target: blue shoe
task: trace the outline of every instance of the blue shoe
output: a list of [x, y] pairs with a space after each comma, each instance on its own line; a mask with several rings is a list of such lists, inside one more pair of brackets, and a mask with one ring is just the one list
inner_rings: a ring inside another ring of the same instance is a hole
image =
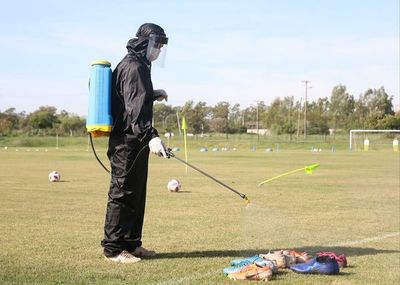
[[239, 271], [243, 268], [250, 264], [254, 264], [260, 267], [266, 267], [266, 266], [270, 267], [271, 271], [276, 274], [278, 267], [277, 269], [276, 262], [258, 257], [258, 258], [254, 260], [253, 258], [242, 259], [240, 262], [236, 261], [235, 262], [236, 265], [230, 267], [224, 268], [223, 272], [226, 274], [234, 273]]
[[309, 274], [338, 274], [339, 272], [339, 267], [337, 262], [335, 259], [328, 256], [320, 256], [310, 260], [305, 263], [296, 264], [289, 266], [291, 267], [289, 268], [298, 273]]
[[269, 267], [273, 273], [277, 273], [278, 271], [278, 269], [276, 261], [262, 258], [258, 259], [253, 263], [260, 267]]
[[252, 263], [259, 258], [261, 257], [259, 255], [255, 255], [250, 257], [245, 258], [237, 259], [231, 261], [230, 264], [233, 266], [235, 266], [242, 263], [242, 262], [246, 261], [251, 262], [247, 264], [249, 264]]

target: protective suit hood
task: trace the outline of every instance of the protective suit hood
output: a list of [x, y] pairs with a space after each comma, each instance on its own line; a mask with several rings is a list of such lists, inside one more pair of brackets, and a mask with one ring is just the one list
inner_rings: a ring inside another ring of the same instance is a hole
[[154, 34], [156, 35], [165, 37], [166, 35], [163, 29], [159, 26], [155, 24], [151, 23], [146, 23], [142, 25], [141, 25], [138, 30], [136, 34], [137, 38], [133, 38], [129, 40], [126, 47], [127, 47], [128, 53], [132, 53], [140, 56], [144, 58], [146, 57], [147, 48], [148, 48], [149, 39], [150, 35]]
[[148, 40], [144, 39], [133, 38], [129, 40], [126, 47], [127, 49], [129, 54], [132, 54], [137, 55], [143, 58], [145, 58], [148, 44]]

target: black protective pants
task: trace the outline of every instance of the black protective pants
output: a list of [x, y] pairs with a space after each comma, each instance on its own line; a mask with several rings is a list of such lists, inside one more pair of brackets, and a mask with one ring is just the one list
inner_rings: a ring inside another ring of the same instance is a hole
[[[105, 220], [104, 233], [104, 238], [101, 243], [104, 248], [104, 255], [108, 257], [116, 256], [124, 250], [131, 251], [142, 245], [141, 238], [145, 208], [147, 178], [148, 172], [148, 164], [149, 148], [141, 149], [149, 143], [146, 141], [141, 142], [130, 134], [118, 135], [111, 133], [109, 140], [108, 156], [110, 160], [112, 172]], [[121, 176], [125, 175], [136, 159], [136, 161], [131, 172], [124, 177], [117, 178], [116, 176]]]

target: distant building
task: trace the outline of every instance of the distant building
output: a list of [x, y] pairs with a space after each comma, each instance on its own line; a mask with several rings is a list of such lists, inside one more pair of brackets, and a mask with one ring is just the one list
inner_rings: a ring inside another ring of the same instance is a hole
[[257, 130], [259, 135], [265, 135], [270, 136], [271, 134], [271, 133], [270, 129], [249, 129], [248, 127], [247, 132], [249, 134], [257, 134]]

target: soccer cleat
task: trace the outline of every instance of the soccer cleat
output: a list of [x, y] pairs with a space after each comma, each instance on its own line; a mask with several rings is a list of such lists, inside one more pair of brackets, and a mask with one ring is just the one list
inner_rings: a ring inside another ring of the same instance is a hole
[[286, 267], [288, 267], [293, 264], [296, 264], [296, 257], [290, 254], [289, 250], [280, 250], [278, 251], [274, 251], [275, 254], [280, 254], [284, 256], [285, 262]]
[[261, 257], [265, 259], [269, 259], [270, 260], [275, 261], [277, 267], [280, 268], [284, 268], [288, 267], [287, 262], [287, 258], [283, 255], [281, 251], [276, 251], [274, 252], [270, 252], [267, 254], [260, 254]]
[[291, 263], [289, 264], [298, 263], [303, 263], [307, 261], [311, 258], [306, 252], [298, 252], [294, 250], [283, 250], [283, 254], [286, 255], [294, 257], [295, 261], [291, 260]]
[[137, 257], [136, 257], [127, 251], [125, 250], [116, 256], [112, 257], [110, 257], [104, 256], [106, 260], [118, 263], [121, 263], [126, 264], [139, 262], [141, 259]]
[[137, 247], [133, 252], [130, 252], [133, 256], [138, 257], [145, 258], [154, 257], [156, 256], [156, 252], [151, 250], [149, 250], [140, 246], [141, 247]]
[[329, 256], [335, 259], [340, 267], [347, 267], [347, 260], [345, 255], [344, 254], [340, 255], [338, 255], [334, 252], [319, 252], [315, 255], [318, 256]]
[[250, 264], [252, 263], [256, 260], [260, 258], [260, 255], [256, 255], [249, 257], [245, 258], [237, 259], [231, 261], [230, 263], [233, 267], [234, 266], [244, 263], [242, 262], [249, 262], [246, 264]]
[[244, 259], [240, 262], [239, 263], [235, 262], [237, 264], [234, 266], [228, 267], [223, 269], [224, 274], [228, 274], [237, 272], [241, 270], [245, 267], [251, 264], [254, 264], [260, 267], [264, 267], [269, 266], [273, 273], [276, 273], [278, 269], [275, 261], [270, 260], [259, 257], [255, 260], [251, 259]]
[[314, 258], [305, 263], [301, 263], [292, 265], [289, 268], [298, 273], [309, 274], [328, 274], [326, 275], [334, 274], [338, 274], [339, 272], [339, 266], [336, 260], [333, 258], [329, 256], [318, 256]]
[[228, 278], [232, 279], [233, 280], [250, 280], [267, 281], [271, 279], [272, 277], [272, 271], [269, 266], [264, 267], [260, 267], [255, 264], [251, 264], [247, 266], [246, 266], [240, 270], [240, 271], [228, 274]]
[[257, 266], [264, 267], [269, 267], [271, 269], [272, 273], [276, 273], [278, 272], [278, 268], [276, 262], [277, 261], [261, 258], [259, 259], [261, 260], [257, 260], [253, 263], [257, 265]]

